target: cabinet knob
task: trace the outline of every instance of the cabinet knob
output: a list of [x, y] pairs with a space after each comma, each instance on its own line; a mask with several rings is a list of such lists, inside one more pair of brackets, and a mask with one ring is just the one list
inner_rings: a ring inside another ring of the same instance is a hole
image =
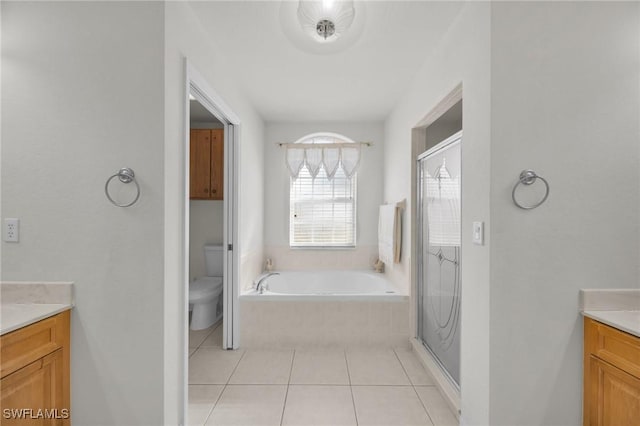
[[212, 193], [216, 194], [214, 193], [217, 193], [217, 191], [218, 190], [214, 189], [213, 188]]

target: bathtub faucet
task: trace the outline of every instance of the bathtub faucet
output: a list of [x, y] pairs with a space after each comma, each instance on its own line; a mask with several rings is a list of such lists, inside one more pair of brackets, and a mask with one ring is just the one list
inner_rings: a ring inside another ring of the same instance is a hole
[[279, 275], [279, 273], [277, 272], [269, 272], [260, 276], [255, 282], [255, 289], [259, 294], [263, 294], [263, 293], [266, 288], [266, 284], [265, 282], [268, 277], [275, 275]]

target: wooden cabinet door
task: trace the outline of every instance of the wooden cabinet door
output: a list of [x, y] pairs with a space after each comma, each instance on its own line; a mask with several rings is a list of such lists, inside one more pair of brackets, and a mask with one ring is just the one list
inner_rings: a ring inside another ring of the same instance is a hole
[[[44, 357], [3, 378], [0, 382], [2, 396], [0, 404], [0, 422], [3, 426], [48, 425], [64, 425], [69, 424], [68, 419], [64, 419], [66, 410], [63, 391], [63, 350], [60, 349]], [[24, 418], [20, 419], [13, 416], [7, 416], [7, 410], [20, 410]]]
[[589, 378], [590, 382], [589, 407], [589, 426], [637, 426], [640, 421], [640, 379], [633, 376], [591, 355], [589, 362], [590, 368]]
[[211, 172], [211, 131], [207, 129], [192, 129], [190, 132], [190, 198], [195, 199], [206, 199], [210, 198]]
[[210, 131], [212, 135], [211, 150], [211, 198], [215, 200], [223, 200], [224, 154], [224, 129], [214, 129]]

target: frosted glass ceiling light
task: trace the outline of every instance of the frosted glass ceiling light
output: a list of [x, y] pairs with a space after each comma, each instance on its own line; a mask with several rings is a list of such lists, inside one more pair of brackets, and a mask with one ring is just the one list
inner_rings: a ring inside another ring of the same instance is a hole
[[353, 22], [355, 15], [354, 4], [353, 0], [300, 0], [297, 13], [302, 29], [314, 39], [320, 42], [332, 42], [338, 38], [347, 31]]

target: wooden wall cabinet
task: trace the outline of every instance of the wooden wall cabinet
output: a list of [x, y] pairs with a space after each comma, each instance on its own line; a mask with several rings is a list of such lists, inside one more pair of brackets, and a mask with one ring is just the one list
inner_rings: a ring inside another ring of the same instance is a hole
[[[8, 426], [13, 425], [70, 425], [70, 312], [66, 311], [14, 331], [0, 337], [0, 424]], [[6, 410], [21, 410], [29, 410], [22, 413], [28, 418], [19, 419], [9, 415]]]
[[190, 134], [190, 199], [215, 200], [223, 200], [224, 151], [224, 129], [191, 129]]
[[635, 426], [640, 425], [640, 338], [588, 318], [584, 320], [584, 381], [583, 426]]

